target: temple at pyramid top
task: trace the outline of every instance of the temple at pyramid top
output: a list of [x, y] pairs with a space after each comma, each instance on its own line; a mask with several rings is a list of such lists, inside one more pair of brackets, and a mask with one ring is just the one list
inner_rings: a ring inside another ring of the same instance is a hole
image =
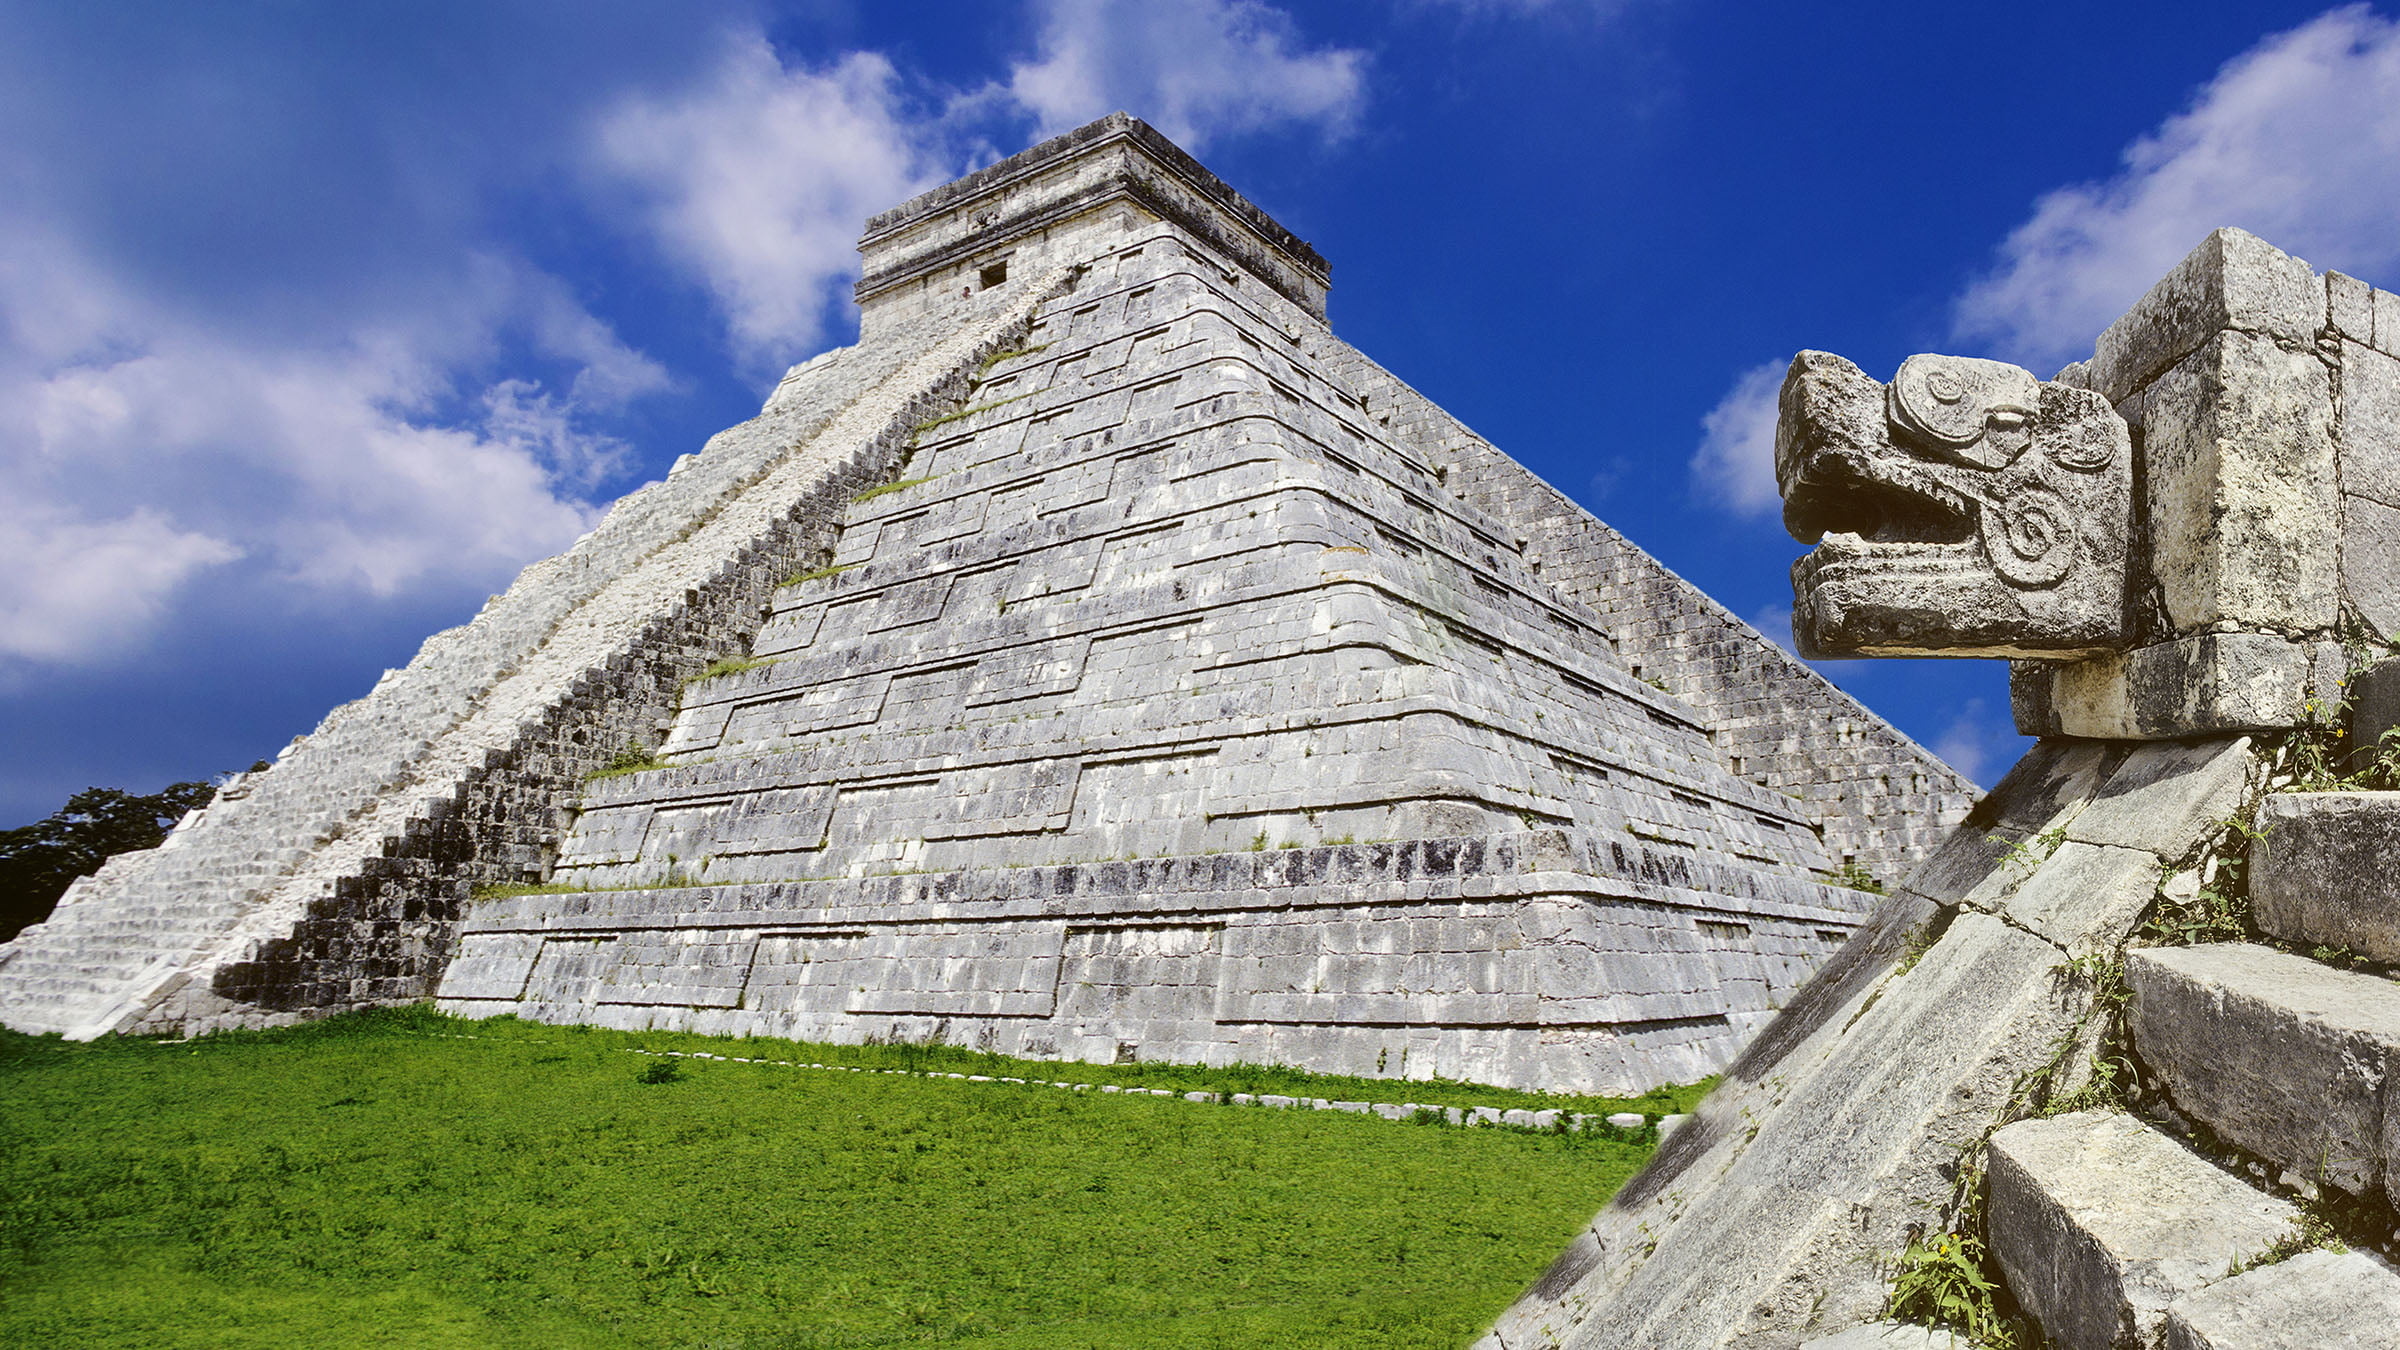
[[1318, 253], [1145, 123], [1120, 111], [957, 180], [869, 219], [860, 246], [864, 270], [855, 292], [866, 325], [960, 300], [1061, 263], [1071, 263], [1110, 251], [1110, 240], [1151, 220], [1168, 222], [1219, 260], [1232, 263], [1322, 321], [1330, 267]]
[[256, 1024], [419, 998], [458, 1012], [835, 1040], [937, 1039], [1037, 1057], [1278, 1062], [1347, 1073], [1624, 1091], [1713, 1072], [1858, 925], [1872, 894], [1964, 811], [1972, 792], [1954, 773], [1330, 332], [1322, 259], [1150, 129], [1121, 114], [1034, 148], [867, 222], [860, 342], [794, 367], [761, 411], [614, 508], [592, 536], [544, 563], [152, 851], [115, 860], [0, 954], [0, 1018], [79, 1035]]

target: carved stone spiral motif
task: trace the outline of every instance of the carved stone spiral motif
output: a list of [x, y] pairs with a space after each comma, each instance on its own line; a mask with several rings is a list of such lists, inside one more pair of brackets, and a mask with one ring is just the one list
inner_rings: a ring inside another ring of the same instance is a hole
[[2001, 500], [1986, 501], [1980, 515], [1980, 534], [1993, 567], [2006, 580], [2018, 586], [2037, 587], [2056, 583], [2072, 569], [2078, 553], [2078, 537], [2071, 508], [2057, 493], [2036, 485], [2026, 485]]

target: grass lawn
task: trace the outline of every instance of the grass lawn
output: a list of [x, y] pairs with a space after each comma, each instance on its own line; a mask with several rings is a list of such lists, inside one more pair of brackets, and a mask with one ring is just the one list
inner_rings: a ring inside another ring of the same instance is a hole
[[[1463, 1346], [1503, 1307], [1649, 1154], [1647, 1139], [1400, 1124], [1350, 1114], [1219, 1106], [1163, 1098], [632, 1055], [635, 1047], [912, 1068], [1371, 1100], [1520, 1105], [1524, 1094], [1322, 1078], [1277, 1071], [1032, 1064], [927, 1047], [825, 1047], [448, 1019], [414, 1008], [182, 1044], [121, 1040], [82, 1046], [0, 1033], [0, 1344], [73, 1347], [794, 1347]], [[1686, 1088], [1635, 1107], [1681, 1109], [1698, 1093]], [[681, 1069], [674, 1081], [644, 1082], [665, 1062]], [[1574, 1110], [1620, 1104], [1560, 1099]]]

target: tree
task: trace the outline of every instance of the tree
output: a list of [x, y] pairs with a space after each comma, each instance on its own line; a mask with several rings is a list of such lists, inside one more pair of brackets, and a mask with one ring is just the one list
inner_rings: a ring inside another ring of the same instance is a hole
[[[71, 795], [59, 810], [38, 822], [0, 832], [0, 940], [11, 938], [26, 927], [47, 918], [62, 895], [76, 879], [94, 872], [107, 858], [123, 852], [156, 847], [187, 812], [209, 804], [223, 779], [174, 783], [154, 794], [136, 795], [119, 789], [92, 787]], [[259, 760], [252, 772], [268, 767]]]

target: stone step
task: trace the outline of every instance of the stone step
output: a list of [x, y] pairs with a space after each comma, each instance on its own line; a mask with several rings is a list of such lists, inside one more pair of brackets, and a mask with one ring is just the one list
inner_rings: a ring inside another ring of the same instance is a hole
[[2335, 1347], [2400, 1347], [2400, 1275], [2375, 1258], [2358, 1252], [2310, 1251], [2220, 1282], [2176, 1301], [2165, 1314], [2165, 1350], [2331, 1350]]
[[2019, 1303], [2055, 1344], [2076, 1347], [2156, 1347], [2167, 1307], [2179, 1297], [2206, 1287], [2300, 1230], [2301, 1214], [2290, 1204], [2260, 1192], [2149, 1125], [2123, 1114], [2085, 1112], [2014, 1123], [1996, 1132], [1989, 1141], [1989, 1245]]
[[2400, 1091], [2386, 1095], [2386, 1083], [2400, 1083], [2400, 982], [2340, 970], [2253, 943], [2128, 950], [2125, 964], [2132, 995], [2128, 1017], [2133, 1049], [2159, 1076], [2176, 1108], [2228, 1142], [2279, 1164], [2298, 1184], [2329, 1185], [2360, 1198], [2390, 1194], [2400, 1180]]
[[2378, 962], [2400, 962], [2400, 792], [2271, 793], [2262, 805], [2258, 823], [2264, 834], [2253, 849], [2250, 882], [2254, 918], [2264, 931], [2294, 943], [2344, 947]]

